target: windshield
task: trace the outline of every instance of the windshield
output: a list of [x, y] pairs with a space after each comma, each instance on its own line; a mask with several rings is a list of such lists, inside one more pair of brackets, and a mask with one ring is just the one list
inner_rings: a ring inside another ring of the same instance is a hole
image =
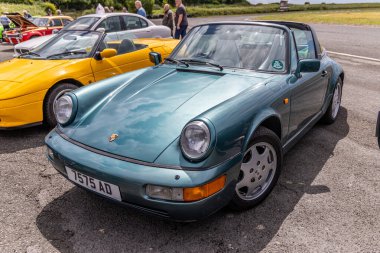
[[220, 67], [228, 67], [270, 72], [285, 72], [287, 68], [286, 53], [286, 32], [281, 29], [272, 27], [249, 24], [213, 24], [197, 27], [188, 34], [184, 40], [170, 57], [172, 59], [190, 64], [199, 63], [217, 64]]
[[32, 51], [28, 53], [20, 55], [21, 58], [44, 59], [72, 59], [85, 58], [89, 57], [94, 48], [97, 44], [97, 42], [102, 33], [93, 31], [63, 31], [50, 40], [46, 43]]
[[47, 18], [34, 18], [30, 20], [37, 26], [42, 27], [49, 25], [48, 24], [49, 19]]
[[65, 26], [64, 30], [86, 30], [91, 29], [96, 22], [101, 18], [98, 17], [84, 17], [76, 20]]

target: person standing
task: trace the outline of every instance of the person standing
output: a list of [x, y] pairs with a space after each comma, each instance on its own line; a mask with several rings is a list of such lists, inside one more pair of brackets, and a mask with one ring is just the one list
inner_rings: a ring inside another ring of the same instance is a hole
[[28, 12], [27, 10], [23, 10], [23, 17], [27, 19], [33, 18], [32, 17]]
[[145, 17], [146, 17], [146, 12], [144, 8], [143, 9], [141, 1], [135, 1], [135, 5], [137, 12], [137, 14], [142, 16]]
[[170, 9], [170, 5], [169, 4], [165, 4], [164, 7], [164, 16], [162, 21], [162, 25], [167, 26], [171, 31], [171, 35], [173, 38], [173, 13]]
[[128, 8], [127, 7], [123, 7], [122, 10], [123, 13], [128, 13]]
[[99, 3], [96, 9], [96, 14], [105, 14], [105, 10], [103, 6]]
[[56, 12], [56, 15], [59, 16], [63, 16], [62, 12], [59, 8]]
[[186, 34], [186, 32], [188, 25], [187, 15], [185, 6], [182, 4], [182, 0], [175, 0], [176, 6], [177, 7], [175, 15], [175, 39], [183, 39]]

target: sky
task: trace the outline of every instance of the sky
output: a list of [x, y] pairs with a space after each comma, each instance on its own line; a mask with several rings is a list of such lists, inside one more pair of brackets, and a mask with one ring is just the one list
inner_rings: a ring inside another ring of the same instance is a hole
[[[316, 4], [324, 2], [327, 3], [337, 3], [335, 4], [344, 3], [372, 3], [376, 2], [380, 3], [380, 0], [292, 0], [288, 0], [288, 3], [293, 4], [303, 4], [306, 2], [304, 1], [308, 1], [312, 4]], [[247, 0], [250, 2], [255, 4], [258, 3], [268, 3], [279, 2], [281, 1], [275, 0]]]

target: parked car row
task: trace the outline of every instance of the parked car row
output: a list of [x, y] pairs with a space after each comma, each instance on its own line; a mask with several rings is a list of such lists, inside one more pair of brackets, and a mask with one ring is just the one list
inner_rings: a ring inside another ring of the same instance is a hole
[[[70, 92], [64, 92], [54, 103], [53, 112], [59, 125], [46, 136], [47, 158], [61, 174], [76, 185], [123, 205], [173, 220], [190, 221], [204, 218], [227, 205], [237, 210], [244, 210], [256, 206], [268, 196], [280, 175], [283, 155], [319, 120], [331, 125], [338, 117], [344, 81], [344, 73], [341, 67], [329, 57], [320, 45], [313, 29], [305, 23], [269, 22], [244, 22], [214, 23], [195, 26], [168, 56], [152, 48], [149, 53], [151, 60], [156, 66], [125, 73]], [[101, 58], [112, 59], [111, 46], [121, 42], [110, 41]], [[99, 57], [95, 52], [94, 61]], [[162, 62], [162, 56], [167, 58]]]
[[11, 44], [17, 44], [21, 42], [29, 40], [34, 38], [52, 34], [57, 32], [63, 28], [63, 26], [74, 20], [70, 17], [66, 16], [55, 16], [32, 18], [30, 21], [18, 13], [9, 13], [5, 16], [15, 24], [15, 28], [4, 32], [4, 40]]
[[153, 25], [147, 20], [132, 14], [87, 15], [70, 23], [57, 33], [33, 45], [30, 39], [28, 47], [12, 60], [0, 64], [0, 128], [5, 129], [24, 127], [44, 123], [54, 128], [46, 137], [47, 157], [56, 170], [76, 185], [121, 204], [163, 217], [180, 221], [192, 221], [204, 218], [227, 205], [237, 210], [244, 210], [256, 206], [268, 196], [276, 183], [281, 171], [283, 155], [319, 120], [331, 125], [338, 117], [344, 81], [344, 73], [341, 67], [329, 57], [320, 45], [313, 29], [307, 24], [275, 21], [214, 23], [195, 26], [181, 42], [168, 38], [153, 38], [170, 36], [170, 32]]
[[[170, 29], [164, 26], [157, 26], [147, 19], [138, 15], [127, 13], [110, 13], [103, 15], [94, 14], [92, 15], [87, 15], [79, 18], [73, 22], [65, 26], [62, 30], [100, 30], [106, 32], [110, 36], [121, 39], [129, 34], [133, 34], [135, 38], [171, 38]], [[14, 48], [15, 53], [14, 56], [30, 51], [52, 38], [54, 35], [44, 36], [18, 44]]]

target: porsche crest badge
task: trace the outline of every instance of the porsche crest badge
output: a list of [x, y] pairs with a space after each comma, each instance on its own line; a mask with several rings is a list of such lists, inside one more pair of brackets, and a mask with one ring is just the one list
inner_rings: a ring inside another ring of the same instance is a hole
[[108, 138], [109, 142], [112, 142], [118, 138], [118, 134], [114, 134], [116, 133], [113, 134]]

